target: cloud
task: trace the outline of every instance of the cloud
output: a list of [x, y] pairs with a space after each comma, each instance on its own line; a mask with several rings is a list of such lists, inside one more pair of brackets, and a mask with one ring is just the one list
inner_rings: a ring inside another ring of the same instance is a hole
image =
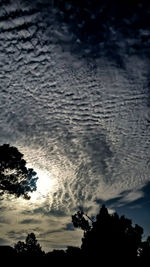
[[[59, 2], [55, 2], [53, 10], [51, 1], [21, 1], [24, 8], [26, 9], [22, 15], [26, 15], [27, 11], [34, 19], [34, 11], [36, 15], [36, 22], [39, 22], [40, 26], [44, 26], [44, 39], [48, 42], [52, 41], [60, 44], [63, 49], [68, 50], [77, 55], [83, 53], [85, 57], [93, 56], [97, 57], [102, 55], [107, 57], [120, 67], [124, 66], [124, 57], [120, 54], [126, 54], [127, 52], [131, 54], [137, 53], [141, 50], [146, 52], [149, 44], [149, 31], [147, 23], [147, 20], [149, 16], [149, 10], [150, 6], [142, 3], [138, 6], [136, 2], [132, 5], [128, 2], [124, 2], [122, 6], [114, 1], [110, 2], [105, 1], [105, 3], [97, 2], [85, 1], [81, 4], [76, 2], [68, 3], [62, 1], [60, 6]], [[135, 30], [134, 25], [137, 24], [136, 31], [136, 35], [132, 35]], [[56, 26], [52, 28], [52, 22]]]
[[141, 209], [142, 205], [149, 205], [149, 200], [150, 182], [147, 182], [143, 184], [140, 189], [134, 190], [127, 190], [120, 193], [120, 195], [118, 195], [118, 197], [113, 198], [106, 201], [104, 201], [101, 199], [95, 199], [95, 201], [97, 204], [101, 204], [105, 203], [107, 205], [111, 207], [116, 207], [125, 206], [132, 207], [133, 206], [140, 207]]
[[20, 224], [40, 224], [41, 222], [41, 221], [36, 219], [30, 218], [32, 219], [25, 219], [20, 222]]
[[[12, 230], [10, 231], [8, 231], [7, 234], [8, 238], [14, 239], [12, 240], [14, 241], [17, 237], [18, 235], [20, 239], [20, 236], [23, 236], [25, 239], [25, 234], [24, 236], [22, 231]], [[22, 239], [22, 238], [21, 237], [21, 239]]]
[[64, 211], [60, 210], [53, 209], [55, 210], [51, 209], [50, 210], [48, 213], [45, 213], [49, 216], [52, 216], [50, 215], [57, 217], [65, 217], [66, 215], [66, 213]]
[[47, 236], [43, 235], [40, 239], [39, 237], [40, 245], [41, 243], [46, 250], [47, 251], [49, 251], [53, 249], [62, 249], [60, 248], [66, 249], [68, 245], [69, 246], [80, 246], [81, 244], [81, 240], [83, 233], [83, 232], [79, 230], [78, 231], [74, 230], [76, 231], [60, 231], [51, 233]]
[[72, 223], [68, 223], [66, 226], [66, 227], [63, 228], [64, 231], [75, 231], [75, 229]]
[[6, 245], [10, 244], [8, 243], [10, 242], [6, 239], [0, 238], [0, 244], [1, 246]]
[[3, 217], [0, 217], [0, 224], [9, 224], [10, 222], [10, 220]]
[[56, 230], [52, 230], [46, 231], [44, 232], [39, 235], [39, 238], [44, 238], [49, 235], [62, 232], [62, 229], [54, 229]]

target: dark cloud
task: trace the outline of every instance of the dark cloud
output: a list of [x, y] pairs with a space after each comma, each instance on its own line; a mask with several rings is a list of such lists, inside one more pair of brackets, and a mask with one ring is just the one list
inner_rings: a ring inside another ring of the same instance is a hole
[[[123, 1], [121, 4], [117, 1], [106, 1], [102, 3], [98, 1], [82, 1], [82, 3], [75, 1], [31, 1], [33, 2], [24, 1], [26, 4], [26, 8], [30, 6], [31, 10], [36, 10], [38, 18], [38, 20], [42, 20], [43, 29], [45, 28], [45, 38], [46, 42], [51, 42], [51, 36], [53, 33], [54, 39], [57, 43], [59, 42], [64, 49], [68, 49], [76, 54], [83, 52], [85, 57], [96, 57], [104, 55], [121, 67], [125, 67], [123, 54], [139, 54], [148, 53], [148, 49], [150, 36], [148, 20], [150, 11], [150, 5], [145, 1], [131, 3], [127, 1]], [[54, 31], [50, 26], [52, 22], [57, 21], [60, 25], [59, 31], [56, 26]], [[52, 9], [52, 2], [55, 8], [56, 9]], [[51, 18], [53, 13], [53, 19]]]
[[3, 212], [7, 210], [7, 206], [3, 206], [3, 203], [1, 207], [0, 206], [0, 211]]
[[39, 207], [32, 210], [30, 210], [26, 209], [28, 210], [23, 210], [22, 213], [22, 215], [26, 215], [29, 216], [27, 215], [41, 214], [43, 215], [45, 212], [44, 208], [43, 207]]
[[43, 207], [33, 208], [33, 210], [25, 210], [21, 213], [24, 215], [35, 215], [50, 216], [63, 217], [67, 216], [66, 215], [65, 211], [61, 210], [53, 209], [51, 208], [50, 210], [46, 209], [45, 210], [45, 205], [41, 206]]
[[[121, 193], [119, 197], [111, 199], [105, 202], [107, 206], [108, 205], [113, 207], [125, 206], [129, 208], [139, 207], [140, 209], [143, 205], [143, 207], [148, 206], [150, 205], [150, 182], [147, 182], [141, 189], [134, 192], [134, 191], [132, 190], [128, 190]], [[96, 200], [97, 203], [101, 203], [102, 205], [102, 200]], [[135, 192], [135, 200], [134, 198], [134, 194]]]
[[32, 219], [25, 219], [21, 221], [20, 220], [20, 224], [40, 224], [41, 222], [41, 221], [36, 219], [30, 218]]
[[23, 231], [11, 230], [12, 231], [8, 231], [6, 234], [6, 235], [9, 239], [9, 244], [11, 239], [11, 244], [12, 242], [14, 246], [15, 241], [17, 243], [19, 241], [24, 241], [26, 239], [27, 233], [26, 231], [22, 230]]
[[25, 233], [23, 236], [23, 231], [11, 230], [12, 231], [8, 231], [7, 234], [8, 238], [10, 238], [14, 240], [17, 238], [18, 235], [19, 237], [22, 236], [25, 240]]
[[[110, 61], [115, 62], [118, 67], [125, 67], [125, 54], [133, 55], [134, 54], [148, 54], [148, 51], [150, 36], [148, 20], [150, 11], [150, 5], [146, 1], [142, 2], [129, 3], [124, 0], [121, 7], [119, 2], [113, 1], [107, 1], [102, 3], [98, 1], [85, 1], [81, 3], [74, 1], [54, 1], [54, 8], [52, 8], [53, 1], [20, 1], [12, 8], [10, 0], [9, 6], [6, 2], [3, 6], [3, 11], [0, 17], [2, 22], [2, 29], [8, 33], [13, 31], [18, 31], [18, 36], [22, 42], [27, 41], [28, 46], [23, 48], [35, 52], [34, 49], [39, 44], [38, 40], [41, 36], [44, 37], [40, 40], [40, 44], [44, 45], [51, 44], [51, 42], [59, 43], [64, 50], [70, 51], [81, 57], [81, 54], [85, 58], [103, 56], [107, 57]], [[8, 16], [14, 23], [11, 24], [7, 23]], [[33, 39], [32, 45], [29, 46], [29, 42]], [[20, 31], [24, 32], [26, 33], [19, 35]]]
[[64, 231], [75, 231], [75, 229], [72, 223], [68, 223], [66, 226], [66, 227], [63, 228]]
[[0, 245], [8, 245], [9, 243], [9, 241], [5, 239], [1, 238], [0, 239]]
[[10, 222], [10, 220], [3, 217], [0, 217], [0, 224], [9, 224]]
[[[106, 161], [107, 159], [112, 157], [113, 155], [111, 150], [107, 142], [103, 133], [95, 133], [97, 134], [88, 135], [84, 137], [83, 136], [83, 140], [81, 140], [82, 147], [82, 151], [84, 151], [86, 155], [87, 160], [86, 160], [84, 168], [84, 171], [90, 169], [88, 170], [92, 170], [93, 174], [97, 174], [98, 175], [102, 173], [103, 174], [104, 174], [107, 168], [107, 164]], [[84, 174], [82, 171], [83, 165], [82, 167], [82, 163], [79, 167], [79, 170], [77, 170], [77, 177], [79, 176], [83, 176]], [[87, 176], [87, 174], [84, 175]]]
[[50, 215], [58, 217], [63, 217], [67, 216], [65, 212], [61, 210], [51, 209], [50, 210], [48, 213], [45, 213], [50, 216]]
[[8, 238], [12, 240], [12, 242], [23, 241], [25, 241], [26, 238], [28, 233], [33, 232], [34, 232], [37, 236], [39, 232], [42, 232], [42, 229], [38, 227], [32, 227], [32, 229], [28, 229], [28, 232], [27, 229], [23, 230], [12, 230], [7, 232], [6, 235]]
[[43, 238], [48, 236], [49, 235], [57, 233], [61, 233], [62, 231], [62, 229], [54, 229], [56, 230], [52, 230], [46, 231], [44, 232], [39, 235], [39, 238]]

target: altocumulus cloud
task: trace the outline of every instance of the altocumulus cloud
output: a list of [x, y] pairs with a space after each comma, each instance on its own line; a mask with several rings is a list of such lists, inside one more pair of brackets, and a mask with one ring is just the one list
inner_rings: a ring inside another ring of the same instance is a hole
[[[58, 18], [59, 8], [52, 9], [48, 1], [18, 1], [3, 2], [0, 12], [0, 44], [1, 48], [0, 99], [0, 123], [1, 143], [10, 143], [17, 146], [24, 155], [28, 163], [34, 168], [48, 171], [55, 182], [49, 193], [44, 197], [42, 203], [29, 201], [25, 203], [21, 200], [1, 201], [2, 211], [0, 215], [12, 220], [8, 228], [2, 225], [3, 238], [7, 232], [13, 231], [14, 225], [18, 231], [9, 237], [10, 241], [20, 236], [19, 232], [23, 231], [24, 235], [36, 228], [39, 222], [41, 228], [47, 229], [51, 232], [45, 241], [41, 239], [42, 244], [47, 247], [62, 247], [73, 242], [78, 245], [81, 235], [65, 226], [71, 222], [71, 214], [81, 206], [92, 214], [96, 212], [100, 203], [106, 200], [123, 198], [124, 205], [141, 197], [143, 187], [148, 180], [150, 171], [149, 158], [150, 143], [149, 136], [149, 60], [147, 54], [147, 39], [149, 35], [148, 29], [144, 25], [137, 30], [137, 35], [133, 34], [132, 23], [139, 15], [126, 19], [123, 23], [124, 30], [129, 25], [126, 37], [122, 34], [121, 25], [116, 31], [116, 26], [111, 23], [105, 31], [107, 37], [101, 36], [104, 41], [99, 43], [96, 39], [96, 50], [93, 51], [93, 32], [87, 32], [90, 37], [88, 42], [80, 38], [82, 31], [82, 21], [75, 32], [75, 20], [64, 22], [62, 18]], [[150, 10], [145, 8], [145, 18]], [[99, 52], [96, 58], [93, 54]], [[76, 12], [73, 7], [71, 12]]]

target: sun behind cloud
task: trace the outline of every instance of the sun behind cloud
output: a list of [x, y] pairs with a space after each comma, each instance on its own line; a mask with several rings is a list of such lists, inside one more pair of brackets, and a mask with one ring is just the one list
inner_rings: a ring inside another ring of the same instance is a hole
[[34, 168], [35, 172], [36, 172], [38, 177], [37, 184], [37, 190], [30, 195], [31, 197], [31, 201], [42, 201], [42, 199], [44, 200], [47, 195], [49, 195], [50, 191], [51, 193], [53, 188], [55, 181], [54, 183], [54, 178], [50, 176], [52, 175], [46, 170], [38, 169], [39, 168]]

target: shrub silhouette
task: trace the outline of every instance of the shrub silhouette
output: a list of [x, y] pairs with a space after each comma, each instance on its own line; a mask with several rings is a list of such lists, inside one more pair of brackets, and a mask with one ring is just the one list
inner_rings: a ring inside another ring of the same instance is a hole
[[26, 166], [26, 162], [23, 158], [23, 154], [20, 153], [16, 147], [10, 147], [9, 144], [5, 144], [1, 146], [0, 147], [0, 193], [1, 197], [5, 193], [13, 194], [17, 197], [23, 196], [26, 199], [30, 199], [29, 192], [32, 192], [36, 190], [36, 183], [38, 178], [36, 176], [36, 172], [31, 168], [27, 168]]

